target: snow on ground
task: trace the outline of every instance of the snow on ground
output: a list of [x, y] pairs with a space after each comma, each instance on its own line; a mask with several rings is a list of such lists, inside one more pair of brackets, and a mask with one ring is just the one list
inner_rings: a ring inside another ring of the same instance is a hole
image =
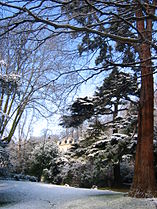
[[155, 204], [157, 201], [157, 199], [138, 199], [126, 197], [125, 198], [124, 194], [110, 191], [106, 191], [91, 189], [84, 189], [53, 185], [40, 183], [11, 181], [0, 181], [0, 208], [5, 209], [155, 209], [157, 208]]
[[[83, 209], [90, 209], [88, 208], [95, 209], [156, 209], [157, 207], [153, 204], [155, 203], [148, 201], [150, 200], [144, 200], [132, 198], [126, 197], [112, 198], [108, 197], [110, 198], [101, 198], [101, 202], [99, 197], [98, 199], [92, 198], [88, 198], [88, 200], [82, 199], [84, 200], [79, 200], [72, 202], [70, 202], [64, 205], [64, 209], [76, 209], [74, 208]], [[82, 205], [82, 207], [79, 206]]]

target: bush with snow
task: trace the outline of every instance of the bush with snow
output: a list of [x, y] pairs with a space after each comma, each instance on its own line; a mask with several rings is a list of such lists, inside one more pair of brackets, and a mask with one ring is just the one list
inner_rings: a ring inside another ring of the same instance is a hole
[[[50, 140], [44, 140], [37, 144], [36, 145], [33, 150], [31, 154], [30, 161], [30, 169], [29, 173], [37, 177], [38, 177], [39, 181], [41, 179], [42, 175], [46, 175], [47, 180], [48, 179], [52, 179], [57, 173], [56, 160], [59, 154], [57, 145], [56, 144], [56, 143]], [[47, 175], [47, 174], [45, 171], [45, 169], [47, 169], [51, 175]]]
[[6, 149], [6, 147], [7, 145], [3, 142], [0, 140], [0, 177], [4, 178], [8, 178], [6, 177], [10, 176], [10, 172], [11, 166], [9, 159], [9, 154]]

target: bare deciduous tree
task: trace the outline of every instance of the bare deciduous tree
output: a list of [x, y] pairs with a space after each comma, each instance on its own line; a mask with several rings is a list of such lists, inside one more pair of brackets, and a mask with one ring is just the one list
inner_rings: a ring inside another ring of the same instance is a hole
[[[1, 122], [0, 131], [1, 136], [4, 141], [10, 142], [21, 119], [25, 111], [29, 111], [30, 116], [33, 111], [36, 116], [38, 115], [45, 118], [52, 116], [56, 110], [59, 104], [62, 97], [62, 93], [66, 91], [66, 87], [71, 85], [70, 81], [68, 85], [66, 81], [61, 81], [56, 85], [55, 80], [59, 78], [62, 73], [68, 71], [68, 67], [70, 62], [67, 54], [63, 54], [61, 50], [62, 45], [53, 38], [41, 46], [34, 50], [35, 44], [29, 38], [29, 33], [24, 32], [18, 35], [13, 33], [10, 33], [4, 36], [0, 41], [1, 48], [0, 53], [1, 59], [6, 61], [3, 63], [1, 60], [1, 79], [0, 98], [1, 96], [0, 105], [1, 116], [0, 118]], [[68, 59], [64, 63], [60, 61], [61, 56]], [[60, 48], [60, 55], [57, 54]], [[30, 119], [28, 116], [28, 120]]]

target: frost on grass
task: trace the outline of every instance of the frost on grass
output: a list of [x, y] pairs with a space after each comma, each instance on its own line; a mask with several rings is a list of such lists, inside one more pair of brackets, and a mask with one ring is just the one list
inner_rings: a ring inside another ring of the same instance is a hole
[[94, 197], [92, 196], [85, 199], [81, 199], [76, 201], [73, 201], [69, 202], [62, 207], [62, 209], [68, 209], [68, 208], [72, 209], [76, 208], [79, 209], [79, 208], [81, 209], [81, 205], [83, 205], [83, 208], [86, 209], [92, 208], [93, 209], [133, 209], [156, 209], [155, 202], [157, 200], [147, 199], [139, 199], [126, 197], [122, 197], [114, 195], [105, 195], [107, 196]]

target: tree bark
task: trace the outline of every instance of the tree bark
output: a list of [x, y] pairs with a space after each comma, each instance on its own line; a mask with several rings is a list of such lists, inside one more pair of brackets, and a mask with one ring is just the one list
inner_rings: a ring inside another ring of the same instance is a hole
[[118, 107], [119, 99], [117, 99], [116, 103], [114, 105], [113, 118], [113, 134], [116, 133], [118, 133], [118, 128], [116, 126], [116, 118], [118, 115]]
[[[153, 75], [153, 71], [151, 59], [151, 48], [149, 44], [149, 41], [151, 41], [151, 36], [152, 22], [150, 18], [146, 20], [141, 20], [137, 21], [137, 29], [143, 36], [146, 39], [139, 47], [139, 52], [141, 64], [141, 89], [139, 106], [138, 125], [138, 137], [136, 153], [135, 165], [133, 183], [130, 190], [129, 195], [135, 197], [143, 198], [144, 197], [151, 197], [156, 196], [156, 184], [154, 166], [153, 138], [154, 114], [153, 116], [154, 104], [154, 92]], [[136, 17], [143, 17], [142, 9], [136, 14]], [[150, 40], [148, 41], [148, 43], [146, 40]]]
[[113, 165], [113, 169], [114, 179], [114, 185], [115, 187], [119, 187], [121, 185], [121, 181], [120, 168], [120, 162], [118, 162], [118, 163]]
[[[115, 187], [119, 187], [121, 183], [120, 167], [120, 159], [119, 162], [117, 164], [113, 164], [113, 169], [114, 181], [114, 185]], [[113, 134], [118, 133], [118, 128], [116, 126], [116, 118], [118, 115], [118, 108], [119, 100], [117, 97], [117, 100], [115, 104], [114, 104], [113, 119]]]

